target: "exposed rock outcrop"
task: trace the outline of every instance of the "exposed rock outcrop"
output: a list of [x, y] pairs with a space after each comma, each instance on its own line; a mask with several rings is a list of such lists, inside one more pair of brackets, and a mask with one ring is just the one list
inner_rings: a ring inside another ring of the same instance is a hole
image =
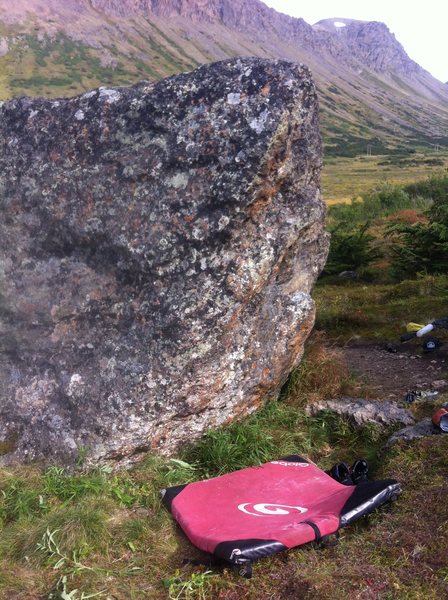
[[[166, 22], [174, 19], [183, 27], [196, 24], [215, 25], [223, 26], [234, 32], [242, 32], [263, 43], [263, 52], [266, 53], [265, 44], [270, 48], [277, 46], [275, 56], [284, 57], [286, 53], [281, 44], [286, 40], [297, 50], [314, 55], [318, 61], [336, 60], [340, 67], [344, 66], [357, 71], [364, 66], [389, 78], [391, 74], [409, 77], [413, 80], [422, 76], [424, 83], [437, 89], [444, 97], [443, 85], [428, 78], [429, 74], [407, 55], [403, 47], [384, 23], [343, 18], [324, 19], [313, 25], [301, 19], [277, 11], [258, 0], [154, 0], [53, 0], [15, 0], [14, 4], [7, 0], [0, 0], [0, 22], [25, 24], [27, 18], [37, 17], [45, 30], [53, 32], [59, 30], [76, 40], [80, 39], [79, 32], [75, 34], [77, 18], [84, 21], [84, 29], [91, 30], [91, 34], [96, 40], [89, 38], [95, 48], [100, 41], [109, 52], [111, 43], [121, 38], [104, 37], [104, 31], [113, 32], [113, 20], [119, 18], [119, 30], [126, 29], [126, 21], [133, 19], [159, 19]], [[149, 29], [150, 37], [155, 33]], [[103, 20], [97, 20], [102, 14]]]
[[167, 453], [211, 427], [252, 411], [278, 390], [302, 355], [304, 342], [313, 324], [315, 307], [309, 294], [326, 257], [328, 240], [323, 230], [324, 209], [319, 190], [321, 159], [317, 101], [310, 73], [305, 67], [280, 61], [248, 59], [221, 62], [153, 84], [143, 83], [131, 88], [100, 89], [69, 100], [17, 99], [0, 107], [0, 439], [4, 462], [15, 459], [72, 460], [83, 446], [95, 460], [128, 457], [147, 448]]
[[386, 426], [398, 423], [409, 425], [413, 424], [415, 420], [411, 412], [407, 409], [399, 407], [396, 402], [387, 400], [381, 401], [375, 401], [364, 399], [343, 398], [336, 400], [321, 401], [307, 406], [307, 413], [314, 415], [324, 410], [329, 410], [353, 420], [356, 425], [361, 426], [371, 423], [381, 426]]
[[407, 76], [413, 76], [423, 71], [421, 67], [409, 58], [402, 45], [396, 40], [395, 36], [384, 23], [373, 21], [363, 21], [341, 18], [333, 18], [319, 21], [314, 27], [314, 31], [326, 31], [334, 36], [336, 34], [341, 48], [343, 48], [345, 62], [349, 63], [350, 59], [356, 59], [362, 64], [378, 72], [385, 73], [391, 72]]
[[314, 44], [312, 27], [301, 18], [297, 18], [278, 12], [258, 0], [209, 0], [205, 2], [198, 0], [146, 0], [136, 3], [132, 0], [90, 0], [91, 5], [96, 9], [109, 15], [127, 18], [137, 15], [142, 15], [146, 17], [153, 15], [163, 18], [184, 17], [192, 22], [207, 23], [220, 23], [232, 29], [265, 36], [280, 35], [281, 38], [304, 43], [308, 41]]

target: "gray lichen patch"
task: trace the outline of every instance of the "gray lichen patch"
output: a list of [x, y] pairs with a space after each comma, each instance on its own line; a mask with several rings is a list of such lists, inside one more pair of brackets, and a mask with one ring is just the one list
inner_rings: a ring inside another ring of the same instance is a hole
[[177, 173], [177, 174], [172, 177], [172, 178], [168, 180], [168, 185], [176, 189], [185, 189], [187, 186], [189, 182], [189, 178], [188, 174], [184, 173]]
[[99, 99], [104, 101], [109, 104], [112, 104], [119, 101], [121, 97], [121, 95], [119, 91], [115, 89], [101, 88], [99, 88]]

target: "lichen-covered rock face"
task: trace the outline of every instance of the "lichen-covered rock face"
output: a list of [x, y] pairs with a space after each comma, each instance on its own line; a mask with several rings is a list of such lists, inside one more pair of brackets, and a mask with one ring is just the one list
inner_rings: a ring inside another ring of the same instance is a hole
[[100, 89], [69, 100], [15, 99], [0, 108], [0, 461], [40, 459], [70, 463], [84, 447], [94, 460], [127, 459], [149, 449], [167, 454], [206, 430], [252, 411], [278, 390], [302, 355], [304, 342], [314, 322], [314, 305], [309, 293], [326, 257], [328, 241], [323, 229], [324, 209], [319, 190], [321, 159], [317, 101], [310, 73], [305, 67], [280, 61], [240, 59], [210, 65], [154, 84], [143, 83], [131, 88]]

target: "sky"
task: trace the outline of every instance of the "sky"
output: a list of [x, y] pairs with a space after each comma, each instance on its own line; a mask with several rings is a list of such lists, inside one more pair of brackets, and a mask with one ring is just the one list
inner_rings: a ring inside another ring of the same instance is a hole
[[262, 0], [265, 4], [281, 12], [297, 17], [301, 17], [311, 25], [322, 19], [335, 17], [374, 21], [380, 21], [386, 24], [402, 45], [410, 57], [435, 77], [444, 82], [448, 82], [448, 0], [295, 0]]

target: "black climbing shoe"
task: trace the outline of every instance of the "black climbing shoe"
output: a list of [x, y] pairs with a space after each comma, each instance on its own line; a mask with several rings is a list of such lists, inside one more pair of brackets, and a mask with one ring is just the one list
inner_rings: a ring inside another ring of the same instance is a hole
[[351, 468], [351, 478], [354, 484], [356, 485], [361, 482], [368, 480], [368, 473], [369, 469], [368, 462], [364, 459], [357, 459], [353, 464]]
[[384, 347], [384, 349], [388, 352], [393, 353], [397, 353], [398, 351], [398, 345], [392, 342], [387, 342]]
[[416, 391], [417, 390], [413, 390], [406, 393], [404, 400], [407, 404], [411, 404], [420, 396], [420, 392]]
[[351, 477], [349, 468], [345, 463], [339, 462], [334, 465], [327, 473], [334, 479], [340, 483], [347, 485], [353, 485], [353, 481]]

